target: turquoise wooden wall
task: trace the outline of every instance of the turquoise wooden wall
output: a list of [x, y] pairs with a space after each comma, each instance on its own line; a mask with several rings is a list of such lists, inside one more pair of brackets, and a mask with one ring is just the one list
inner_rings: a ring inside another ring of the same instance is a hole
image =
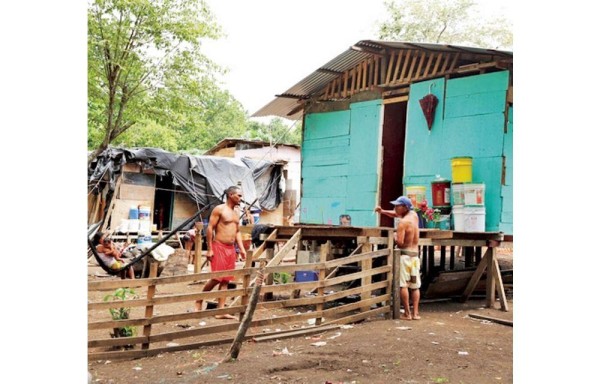
[[375, 226], [378, 218], [372, 213], [377, 201], [379, 151], [381, 139], [382, 100], [369, 101], [350, 104], [350, 110], [307, 114], [305, 118], [302, 148], [302, 192], [300, 210], [300, 222], [305, 223], [338, 225], [340, 214], [351, 214], [353, 226]]
[[[407, 116], [407, 133], [403, 182], [405, 186], [420, 185], [427, 187], [427, 199], [431, 203], [431, 181], [438, 175], [451, 180], [451, 161], [452, 157], [467, 156], [473, 157], [473, 182], [485, 184], [486, 231], [501, 231], [512, 234], [512, 122], [508, 123], [508, 133], [504, 133], [505, 125], [506, 97], [509, 81], [509, 71], [502, 71], [493, 73], [448, 80], [442, 78], [413, 84], [410, 88]], [[430, 92], [434, 94], [440, 99], [435, 112], [434, 124], [429, 132], [419, 101]], [[507, 185], [501, 185], [503, 156], [506, 156], [507, 172]]]
[[507, 133], [505, 134], [504, 151], [506, 171], [505, 178], [505, 185], [502, 186], [501, 195], [502, 202], [501, 219], [499, 227], [499, 230], [508, 234], [513, 234], [513, 107], [509, 106], [508, 112]]

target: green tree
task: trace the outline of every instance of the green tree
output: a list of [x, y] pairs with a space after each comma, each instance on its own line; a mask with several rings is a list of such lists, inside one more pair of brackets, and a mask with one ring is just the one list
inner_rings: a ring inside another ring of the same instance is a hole
[[484, 17], [473, 0], [401, 0], [397, 1], [389, 0], [384, 2], [389, 15], [389, 19], [379, 24], [379, 38], [381, 39], [428, 43], [462, 45], [496, 49], [512, 49], [513, 37], [511, 24], [504, 16]]
[[[191, 131], [204, 129], [199, 116], [203, 106], [203, 99], [206, 95], [223, 94], [215, 91], [213, 75], [221, 69], [201, 53], [201, 38], [219, 38], [220, 30], [204, 0], [90, 0], [88, 10], [88, 149], [94, 149], [87, 160], [90, 161], [130, 128], [140, 124], [138, 133], [131, 133], [130, 138], [136, 143], [139, 132], [156, 133], [170, 141]], [[175, 129], [175, 133], [166, 133], [165, 129]]]
[[245, 137], [249, 139], [259, 139], [268, 142], [284, 144], [292, 144], [301, 145], [301, 135], [302, 129], [296, 124], [288, 125], [280, 118], [274, 118], [267, 124], [249, 120]]

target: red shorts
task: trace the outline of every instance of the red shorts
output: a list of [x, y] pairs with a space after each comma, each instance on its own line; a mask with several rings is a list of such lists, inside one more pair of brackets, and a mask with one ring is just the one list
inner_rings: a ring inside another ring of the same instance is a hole
[[[234, 244], [224, 244], [217, 241], [213, 241], [212, 244], [213, 256], [211, 262], [211, 271], [214, 272], [226, 270], [231, 270], [235, 269], [235, 264], [237, 259], [237, 255]], [[215, 278], [215, 280], [222, 282], [228, 282], [233, 280], [233, 276], [223, 276], [225, 277]]]

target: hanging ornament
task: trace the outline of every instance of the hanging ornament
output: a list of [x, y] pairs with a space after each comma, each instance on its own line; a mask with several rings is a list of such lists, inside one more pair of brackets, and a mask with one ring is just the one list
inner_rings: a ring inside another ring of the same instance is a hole
[[419, 102], [424, 114], [428, 127], [430, 131], [434, 120], [435, 110], [438, 103], [438, 99], [435, 95], [431, 93], [431, 88], [434, 84], [432, 83], [429, 89], [429, 94], [420, 99]]

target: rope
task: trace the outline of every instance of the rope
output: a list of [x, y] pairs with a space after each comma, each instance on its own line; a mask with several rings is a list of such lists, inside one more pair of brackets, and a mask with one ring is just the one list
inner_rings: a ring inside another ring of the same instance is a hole
[[87, 238], [89, 247], [90, 247], [95, 258], [98, 263], [102, 268], [106, 272], [111, 275], [117, 275], [131, 266], [135, 264], [153, 251], [158, 247], [164, 243], [175, 234], [180, 231], [186, 226], [194, 220], [197, 216], [201, 215], [203, 211], [210, 207], [210, 204], [201, 209], [188, 219], [173, 230], [167, 235], [162, 238], [156, 243], [151, 247], [138, 256], [132, 259], [130, 262], [118, 269], [112, 269], [105, 265], [103, 261], [100, 257], [97, 250], [92, 241], [89, 237]]

